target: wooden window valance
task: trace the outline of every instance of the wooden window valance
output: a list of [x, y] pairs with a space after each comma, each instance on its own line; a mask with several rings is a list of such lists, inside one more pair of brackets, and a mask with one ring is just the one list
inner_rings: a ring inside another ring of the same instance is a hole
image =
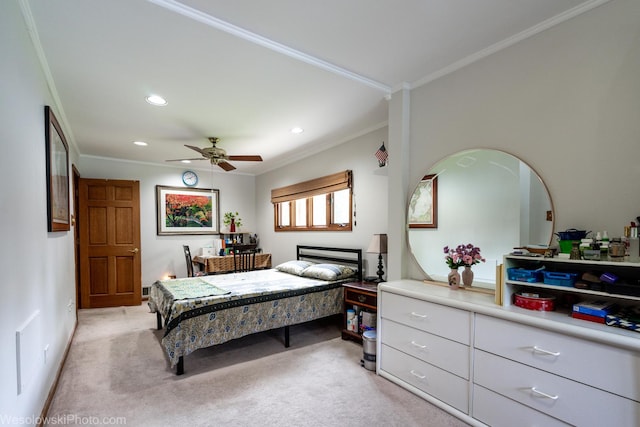
[[330, 193], [348, 188], [352, 188], [352, 170], [348, 170], [338, 173], [283, 187], [271, 190], [271, 201], [273, 204], [316, 196], [317, 195]]

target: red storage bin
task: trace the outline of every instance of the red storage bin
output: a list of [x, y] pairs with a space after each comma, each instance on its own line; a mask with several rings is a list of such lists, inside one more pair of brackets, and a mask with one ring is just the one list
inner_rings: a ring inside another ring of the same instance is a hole
[[526, 293], [516, 293], [514, 296], [514, 304], [519, 307], [526, 309], [540, 311], [554, 311], [555, 307], [555, 297], [540, 294], [532, 293]]

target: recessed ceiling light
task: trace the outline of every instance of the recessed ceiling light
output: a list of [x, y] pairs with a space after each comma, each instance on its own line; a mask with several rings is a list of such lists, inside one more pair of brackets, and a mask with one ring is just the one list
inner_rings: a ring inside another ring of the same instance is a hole
[[135, 145], [142, 146], [147, 146], [148, 144], [146, 142], [142, 141], [135, 141], [133, 142]]
[[163, 106], [167, 105], [167, 101], [162, 97], [158, 95], [151, 95], [146, 97], [146, 101], [151, 104], [157, 106]]
[[295, 127], [290, 130], [292, 132], [290, 133], [298, 134], [302, 133], [304, 130], [302, 128], [298, 127]]

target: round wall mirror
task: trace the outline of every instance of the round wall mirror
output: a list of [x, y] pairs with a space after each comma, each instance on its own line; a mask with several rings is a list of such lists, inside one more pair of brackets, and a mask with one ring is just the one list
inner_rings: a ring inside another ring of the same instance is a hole
[[549, 246], [553, 237], [553, 209], [550, 196], [541, 178], [525, 163], [513, 156], [502, 151], [487, 149], [476, 149], [459, 152], [444, 159], [431, 168], [418, 184], [412, 194], [408, 208], [408, 239], [411, 251], [420, 267], [430, 280], [446, 282], [449, 269], [445, 261], [444, 246], [454, 247], [460, 244], [472, 244], [480, 248], [486, 262], [474, 265], [474, 287], [496, 288], [496, 267], [503, 262], [503, 256], [517, 247], [536, 246]]

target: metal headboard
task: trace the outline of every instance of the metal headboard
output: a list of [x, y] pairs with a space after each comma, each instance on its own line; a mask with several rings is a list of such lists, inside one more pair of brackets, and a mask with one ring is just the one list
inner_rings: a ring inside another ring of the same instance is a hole
[[319, 261], [338, 263], [351, 266], [355, 266], [357, 269], [357, 280], [361, 282], [363, 270], [362, 249], [355, 249], [328, 247], [317, 246], [297, 245], [296, 254], [296, 259], [300, 260]]

